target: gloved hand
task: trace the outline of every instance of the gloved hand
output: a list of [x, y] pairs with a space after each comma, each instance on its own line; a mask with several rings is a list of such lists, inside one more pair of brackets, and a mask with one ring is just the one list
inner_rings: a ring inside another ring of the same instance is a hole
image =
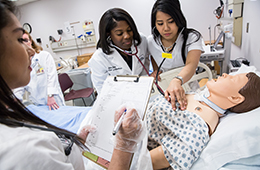
[[78, 135], [83, 141], [81, 142], [84, 143], [86, 142], [86, 138], [88, 137], [89, 133], [94, 133], [96, 131], [96, 127], [93, 125], [87, 125], [83, 126]]
[[[115, 137], [114, 146], [114, 148], [123, 151], [133, 153], [135, 152], [137, 148], [137, 144], [142, 140], [145, 134], [145, 128], [144, 123], [139, 116], [136, 110], [132, 108], [127, 108], [127, 110], [123, 120], [120, 128]], [[120, 109], [116, 111], [114, 119], [115, 126], [117, 122], [120, 118], [124, 111], [125, 111], [126, 107], [121, 107]]]

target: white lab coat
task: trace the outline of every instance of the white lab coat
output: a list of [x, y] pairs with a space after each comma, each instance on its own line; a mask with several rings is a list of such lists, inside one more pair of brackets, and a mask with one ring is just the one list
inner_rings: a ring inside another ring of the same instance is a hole
[[[88, 64], [91, 70], [91, 77], [93, 84], [99, 94], [100, 92], [104, 82], [107, 77], [107, 76], [126, 75], [147, 75], [141, 64], [135, 56], [132, 56], [132, 71], [129, 67], [123, 58], [116, 49], [112, 48], [110, 49], [114, 52], [112, 54], [108, 55], [104, 53], [103, 52], [101, 48], [100, 48], [95, 51], [95, 52], [91, 58], [88, 62]], [[141, 42], [139, 46], [137, 46], [138, 51], [137, 55], [148, 71], [149, 71], [149, 56], [147, 50], [147, 42], [146, 37], [140, 34], [141, 36]], [[134, 53], [135, 49], [134, 45], [132, 45], [131, 49]]]
[[53, 132], [49, 132], [31, 128], [21, 127], [9, 127], [0, 123], [0, 156], [0, 169], [3, 170], [41, 170], [51, 169], [56, 170], [84, 170], [84, 165], [81, 152], [76, 144], [73, 145], [70, 155], [68, 156], [65, 155], [63, 146], [60, 140]]
[[[29, 101], [34, 104], [37, 105], [47, 105], [47, 99], [49, 94], [53, 94], [56, 102], [59, 106], [64, 106], [65, 104], [64, 97], [61, 90], [60, 85], [58, 81], [58, 77], [55, 63], [50, 53], [46, 51], [42, 51], [38, 54], [36, 53], [33, 57], [31, 61], [31, 65], [32, 69], [30, 76], [31, 76], [31, 80], [27, 86], [18, 88], [13, 90], [15, 95], [18, 99], [22, 100], [25, 90], [29, 92]], [[44, 72], [40, 73], [36, 73], [39, 72], [42, 67]]]

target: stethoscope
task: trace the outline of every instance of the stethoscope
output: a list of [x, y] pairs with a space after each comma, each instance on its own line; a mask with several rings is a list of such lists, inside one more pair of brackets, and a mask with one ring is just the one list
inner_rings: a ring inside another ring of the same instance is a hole
[[73, 143], [75, 143], [83, 149], [84, 149], [90, 152], [90, 149], [86, 146], [77, 140], [73, 139], [75, 138], [75, 136], [69, 133], [65, 132], [55, 129], [48, 128], [34, 125], [25, 123], [20, 121], [8, 119], [3, 119], [5, 120], [0, 120], [1, 123], [9, 123], [13, 125], [21, 127], [25, 127], [39, 129], [44, 131], [48, 131], [53, 132], [59, 137], [62, 142], [66, 143], [67, 146], [64, 149], [65, 154], [66, 156], [70, 155], [72, 149]]
[[[136, 45], [134, 45], [135, 49], [135, 52], [134, 53], [131, 51], [124, 50], [120, 48], [112, 43], [111, 38], [112, 37], [108, 36], [107, 41], [109, 42], [110, 46], [117, 49], [127, 55], [134, 56], [136, 57], [141, 64], [144, 69], [149, 77], [150, 75], [148, 71], [145, 67], [143, 63], [142, 63], [140, 59], [137, 55], [138, 51], [138, 49]], [[163, 91], [159, 85], [158, 84], [156, 80], [155, 84], [157, 87], [157, 88], [160, 92], [161, 94], [161, 90], [163, 93]]]
[[[161, 41], [160, 42], [160, 37], [155, 37], [159, 39], [159, 44], [161, 48], [164, 53], [171, 53], [174, 49], [178, 40], [179, 40], [179, 38], [184, 29], [183, 27], [179, 34], [175, 42], [169, 47], [171, 49], [167, 51], [166, 51]], [[163, 59], [160, 64], [157, 71], [156, 76], [156, 78], [155, 83], [158, 84], [158, 80], [159, 70], [160, 70], [162, 65], [166, 59], [167, 58], [163, 58]], [[158, 90], [163, 96], [165, 95], [163, 90], [158, 88], [158, 87], [157, 85]], [[154, 32], [155, 27], [151, 30]], [[156, 35], [155, 33], [154, 35]]]

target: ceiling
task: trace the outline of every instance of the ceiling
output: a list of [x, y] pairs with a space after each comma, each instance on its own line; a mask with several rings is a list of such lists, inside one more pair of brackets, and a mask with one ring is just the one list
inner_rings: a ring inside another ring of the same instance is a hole
[[37, 0], [11, 0], [14, 1], [17, 6], [19, 6], [27, 4], [32, 2], [39, 1]]

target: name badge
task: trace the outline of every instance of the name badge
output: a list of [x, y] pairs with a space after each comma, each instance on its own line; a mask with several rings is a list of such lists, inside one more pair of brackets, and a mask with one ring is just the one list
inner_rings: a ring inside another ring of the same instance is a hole
[[162, 53], [162, 58], [167, 58], [172, 59], [172, 54], [170, 53]]

